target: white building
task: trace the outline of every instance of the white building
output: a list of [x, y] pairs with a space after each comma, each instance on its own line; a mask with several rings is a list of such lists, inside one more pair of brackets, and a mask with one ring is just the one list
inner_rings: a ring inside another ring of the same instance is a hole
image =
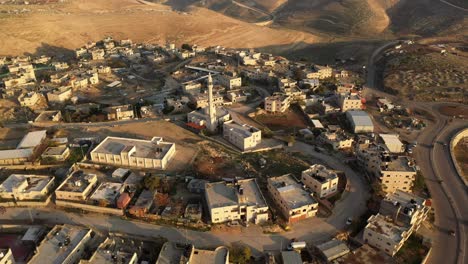
[[398, 134], [379, 134], [380, 137], [386, 150], [391, 153], [400, 153], [404, 152], [405, 148], [403, 143], [400, 141], [399, 136]]
[[92, 230], [76, 226], [66, 225], [61, 226], [57, 225], [48, 233], [46, 237], [39, 245], [36, 250], [36, 253], [28, 263], [31, 264], [42, 264], [46, 263], [51, 264], [70, 264], [77, 263], [81, 258], [85, 252], [85, 248], [91, 237]]
[[133, 139], [129, 138], [113, 137], [107, 137], [90, 153], [92, 162], [107, 164], [118, 166], [122, 166], [146, 168], [161, 169], [166, 169], [176, 151], [175, 143], [165, 142], [159, 137], [154, 137], [150, 140]]
[[251, 149], [257, 146], [261, 141], [261, 130], [249, 125], [245, 124], [241, 125], [233, 121], [227, 121], [229, 122], [224, 122], [223, 127], [223, 137], [228, 141], [243, 151]]
[[372, 246], [377, 248], [381, 250], [390, 256], [394, 256], [400, 249], [411, 234], [408, 227], [402, 227], [397, 225], [393, 222], [391, 218], [378, 214], [377, 215], [373, 215], [368, 219], [368, 223], [365, 228], [363, 237], [365, 242]]
[[50, 192], [54, 185], [54, 177], [50, 176], [33, 175], [11, 174], [0, 186], [0, 197], [5, 199], [24, 200], [44, 200], [48, 197]]
[[339, 179], [337, 174], [335, 171], [329, 170], [323, 165], [318, 164], [314, 164], [308, 169], [302, 172], [301, 176], [301, 180], [306, 186], [312, 190], [317, 197], [324, 198], [336, 194], [338, 190], [338, 185]]
[[208, 183], [205, 186], [205, 196], [212, 223], [218, 223], [237, 220], [249, 222], [251, 221], [257, 224], [266, 221], [268, 218], [268, 207], [255, 179], [245, 179], [243, 180], [237, 180], [232, 184], [224, 182]]
[[315, 216], [318, 211], [318, 202], [313, 198], [313, 194], [303, 188], [303, 187], [290, 173], [282, 176], [268, 178], [268, 190], [277, 207], [278, 207], [281, 213], [288, 222], [289, 223], [293, 223], [311, 217]]

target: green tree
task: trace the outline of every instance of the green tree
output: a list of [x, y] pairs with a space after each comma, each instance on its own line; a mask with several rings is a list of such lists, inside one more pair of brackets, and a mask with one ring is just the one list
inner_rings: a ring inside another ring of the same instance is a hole
[[232, 263], [236, 263], [243, 264], [248, 263], [251, 257], [251, 251], [250, 247], [242, 245], [235, 245], [230, 251], [230, 259]]
[[185, 50], [192, 51], [192, 48], [189, 44], [185, 43], [183, 44], [182, 44], [181, 48]]
[[152, 175], [148, 176], [144, 179], [144, 183], [143, 183], [145, 188], [150, 190], [153, 191], [158, 190], [161, 186], [161, 179], [160, 177], [150, 176]]

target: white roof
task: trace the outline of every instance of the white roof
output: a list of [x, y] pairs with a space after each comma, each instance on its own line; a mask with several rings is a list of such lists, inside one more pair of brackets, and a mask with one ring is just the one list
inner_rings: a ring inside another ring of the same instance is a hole
[[386, 145], [402, 145], [402, 143], [399, 139], [399, 135], [397, 134], [382, 134], [378, 135], [380, 136]]
[[30, 132], [29, 133], [25, 135], [19, 144], [18, 143], [17, 149], [32, 148], [36, 147], [36, 146], [40, 145], [41, 141], [46, 137], [46, 130], [42, 130], [38, 131]]
[[323, 124], [318, 120], [316, 119], [311, 119], [312, 123], [313, 123], [314, 127], [319, 128], [324, 128]]
[[31, 149], [14, 149], [10, 150], [1, 150], [0, 153], [0, 159], [11, 159], [24, 158], [28, 158], [33, 154], [33, 150]]
[[368, 113], [364, 111], [346, 111], [347, 115], [351, 118], [355, 126], [373, 126], [373, 123]]

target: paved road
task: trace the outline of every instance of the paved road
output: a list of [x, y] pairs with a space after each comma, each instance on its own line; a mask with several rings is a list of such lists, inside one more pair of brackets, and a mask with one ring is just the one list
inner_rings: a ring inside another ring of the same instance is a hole
[[327, 241], [343, 228], [348, 217], [358, 218], [365, 210], [368, 191], [368, 187], [363, 179], [337, 158], [313, 151], [311, 146], [298, 141], [290, 151], [300, 151], [309, 155], [314, 158], [322, 160], [331, 167], [345, 172], [350, 186], [349, 190], [343, 194], [342, 198], [337, 204], [332, 215], [326, 219], [313, 218], [302, 221], [294, 225], [292, 231], [275, 235], [263, 234], [262, 229], [254, 225], [238, 230], [201, 232], [179, 229], [172, 227], [161, 226], [140, 222], [123, 220], [119, 217], [114, 217], [95, 214], [80, 215], [50, 208], [35, 209], [19, 208], [8, 208], [6, 214], [0, 216], [0, 223], [5, 223], [21, 221], [29, 221], [32, 217], [36, 220], [40, 220], [52, 224], [61, 223], [78, 224], [95, 228], [102, 231], [120, 232], [149, 237], [163, 236], [172, 241], [189, 242], [201, 247], [217, 246], [222, 244], [227, 245], [231, 243], [241, 241], [251, 246], [257, 255], [266, 250], [273, 250], [284, 249], [292, 238], [314, 243]]
[[[435, 210], [435, 224], [437, 228], [434, 237], [434, 245], [433, 250], [429, 259], [429, 263], [448, 263], [463, 264], [467, 263], [466, 257], [467, 243], [467, 233], [466, 226], [468, 222], [468, 208], [465, 203], [468, 200], [467, 189], [457, 173], [451, 159], [448, 147], [452, 136], [462, 128], [468, 126], [468, 122], [464, 119], [460, 119], [449, 122], [447, 117], [439, 113], [439, 108], [444, 105], [458, 105], [454, 103], [444, 103], [416, 102], [404, 100], [400, 100], [399, 104], [413, 108], [418, 108], [423, 109], [433, 115], [435, 122], [422, 131], [417, 140], [419, 145], [414, 152], [415, 159], [423, 174], [430, 193], [433, 199], [433, 207]], [[378, 94], [382, 93], [377, 85], [376, 80], [375, 62], [382, 52], [396, 44], [399, 41], [392, 41], [376, 49], [369, 59], [368, 66], [367, 86]], [[449, 230], [453, 230], [457, 233], [455, 237], [449, 235]], [[447, 146], [437, 143], [438, 142], [444, 142]], [[387, 97], [395, 99], [393, 96], [387, 95]]]

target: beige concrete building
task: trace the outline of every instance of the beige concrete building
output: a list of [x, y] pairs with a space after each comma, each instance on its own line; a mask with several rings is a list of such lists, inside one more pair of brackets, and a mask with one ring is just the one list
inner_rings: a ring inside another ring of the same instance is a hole
[[410, 230], [414, 231], [418, 230], [421, 224], [427, 217], [428, 211], [429, 213], [431, 207], [427, 206], [428, 201], [409, 192], [405, 192], [400, 190], [398, 190], [392, 193], [388, 193], [382, 201], [379, 210], [379, 214], [392, 218], [394, 222], [399, 225], [410, 226]]
[[[191, 102], [197, 107], [195, 108], [204, 108], [209, 106], [209, 94], [207, 93], [201, 93], [193, 94], [189, 93], [189, 97]], [[212, 96], [214, 107], [219, 107], [224, 105], [224, 100], [223, 96], [217, 93], [216, 93]]]
[[134, 241], [121, 237], [114, 236], [112, 237], [107, 237], [105, 241], [99, 245], [98, 249], [92, 255], [89, 260], [80, 260], [79, 264], [136, 264], [138, 263], [138, 256], [134, 247]]
[[29, 93], [24, 93], [19, 96], [18, 99], [19, 102], [21, 106], [26, 107], [30, 107], [35, 106], [38, 102], [40, 100], [41, 96], [39, 93], [33, 92], [27, 92]]
[[246, 179], [242, 180], [237, 180], [233, 183], [220, 182], [214, 183], [207, 183], [205, 186], [205, 196], [212, 223], [219, 223], [231, 221], [240, 220], [247, 222], [253, 222], [257, 224], [268, 220], [268, 207], [255, 179]]
[[129, 105], [114, 106], [103, 109], [107, 114], [107, 119], [110, 120], [122, 120], [133, 119], [135, 116], [133, 107], [130, 103]]
[[163, 246], [161, 250], [158, 258], [155, 264], [172, 264], [176, 263], [199, 264], [229, 264], [229, 252], [228, 248], [222, 246], [218, 247], [214, 250], [206, 250], [196, 249], [193, 245], [181, 244], [173, 242], [166, 242]]
[[272, 96], [270, 96], [265, 98], [264, 109], [268, 112], [272, 113], [285, 112], [290, 106], [291, 98], [288, 96], [284, 94], [276, 94]]
[[405, 148], [404, 144], [400, 141], [399, 136], [398, 134], [379, 134], [380, 139], [382, 140], [383, 146], [388, 152], [393, 153], [400, 153], [404, 152]]
[[341, 132], [328, 132], [328, 131], [320, 134], [318, 138], [322, 143], [331, 145], [335, 151], [336, 150], [351, 148], [354, 141], [353, 138], [352, 138]]
[[221, 74], [217, 76], [217, 81], [218, 79], [219, 84], [229, 89], [237, 88], [242, 86], [242, 78], [236, 74], [234, 73], [230, 73], [232, 74]]
[[261, 130], [249, 125], [245, 124], [241, 125], [233, 121], [227, 121], [229, 122], [224, 122], [223, 127], [223, 137], [228, 141], [243, 151], [252, 149], [256, 147], [261, 141]]
[[306, 186], [312, 190], [317, 197], [324, 198], [336, 194], [338, 190], [338, 184], [339, 178], [335, 171], [329, 170], [323, 165], [318, 164], [314, 164], [308, 169], [302, 172], [301, 176], [301, 180]]
[[33, 175], [11, 174], [0, 186], [0, 198], [9, 199], [13, 199], [18, 201], [25, 200], [44, 200], [48, 197], [50, 192], [54, 185], [54, 177], [50, 176]]
[[105, 55], [105, 51], [102, 49], [97, 48], [93, 48], [91, 51], [92, 60], [103, 60]]
[[338, 104], [342, 112], [345, 112], [351, 110], [358, 110], [362, 109], [363, 106], [361, 98], [358, 94], [354, 93], [342, 93], [344, 94], [339, 94], [338, 99]]
[[51, 159], [58, 161], [65, 161], [68, 157], [70, 155], [70, 151], [68, 147], [69, 146], [60, 146], [56, 147], [48, 147], [41, 156], [42, 158]]
[[47, 98], [49, 102], [56, 103], [60, 103], [70, 99], [72, 97], [73, 93], [72, 88], [69, 86], [63, 86], [59, 88], [47, 93]]
[[3, 165], [19, 165], [31, 161], [33, 154], [34, 154], [33, 149], [12, 149], [10, 150], [0, 150], [0, 166]]
[[311, 79], [316, 78], [320, 79], [324, 79], [332, 77], [333, 72], [333, 68], [326, 66], [314, 65], [310, 71], [306, 73], [306, 78]]
[[[197, 125], [200, 126], [205, 126], [206, 128], [209, 118], [210, 120], [209, 111], [209, 107], [206, 107], [199, 110], [195, 110], [187, 114], [188, 123], [192, 123]], [[214, 127], [218, 127], [231, 118], [229, 112], [223, 107], [216, 107], [215, 110], [215, 115], [216, 117], [214, 123]]]
[[81, 202], [85, 201], [97, 185], [99, 180], [95, 174], [89, 174], [82, 171], [75, 171], [71, 173], [55, 191], [56, 199], [59, 200], [82, 201]]
[[389, 156], [387, 155], [380, 158], [380, 165], [377, 169], [378, 178], [384, 192], [388, 193], [392, 193], [399, 189], [405, 191], [410, 191], [413, 185], [416, 175], [416, 170], [414, 166], [414, 163], [410, 161], [408, 157], [404, 156]]
[[411, 234], [408, 228], [399, 226], [394, 223], [391, 218], [378, 214], [377, 215], [373, 215], [368, 219], [368, 223], [365, 228], [363, 238], [366, 243], [381, 250], [390, 256], [394, 256], [400, 249]]
[[182, 83], [182, 89], [184, 93], [199, 92], [200, 92], [202, 86], [200, 82], [188, 81], [189, 82]]
[[118, 166], [122, 166], [157, 169], [165, 169], [174, 155], [176, 151], [175, 143], [166, 142], [160, 137], [154, 137], [150, 140], [145, 140], [125, 138], [115, 137], [107, 137], [90, 153], [92, 162], [107, 164]]
[[296, 180], [290, 173], [282, 176], [268, 178], [268, 190], [274, 202], [283, 216], [290, 224], [307, 218], [315, 216], [318, 210], [318, 202], [313, 198], [312, 194], [303, 188], [301, 183]]
[[86, 247], [91, 238], [92, 229], [68, 225], [57, 225], [48, 233], [46, 237], [39, 245], [36, 250], [36, 253], [28, 263], [31, 264], [42, 264], [46, 263], [51, 264], [73, 264], [78, 262], [85, 252]]
[[0, 248], [0, 264], [14, 264], [16, 263], [11, 249], [9, 248]]

